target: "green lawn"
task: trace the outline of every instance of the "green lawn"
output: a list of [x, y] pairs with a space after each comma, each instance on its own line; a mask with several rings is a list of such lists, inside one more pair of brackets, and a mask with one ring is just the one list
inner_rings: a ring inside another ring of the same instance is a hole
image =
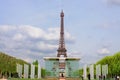
[[[16, 78], [12, 78], [7, 80], [46, 80], [44, 79], [22, 79]], [[114, 80], [112, 79], [105, 79], [108, 80]], [[93, 79], [96, 80], [98, 79]], [[80, 80], [82, 80], [81, 78]], [[71, 79], [70, 78], [70, 80], [71, 80]]]
[[12, 78], [7, 80], [45, 80], [43, 79], [22, 79], [16, 78]]

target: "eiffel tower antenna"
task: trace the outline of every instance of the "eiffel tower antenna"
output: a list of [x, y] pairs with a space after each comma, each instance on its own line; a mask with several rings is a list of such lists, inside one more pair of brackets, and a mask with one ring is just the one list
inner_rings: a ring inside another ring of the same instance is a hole
[[64, 5], [63, 4], [63, 0], [60, 0], [60, 10], [63, 10]]

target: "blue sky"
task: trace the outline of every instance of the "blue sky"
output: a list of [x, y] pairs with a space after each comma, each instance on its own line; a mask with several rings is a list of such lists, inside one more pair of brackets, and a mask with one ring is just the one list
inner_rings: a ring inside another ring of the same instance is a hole
[[81, 59], [80, 64], [89, 64], [94, 63], [103, 57], [109, 55], [111, 55], [119, 51], [120, 51], [120, 35], [119, 37], [120, 31], [120, 0], [0, 0], [0, 51], [5, 52], [8, 54], [12, 55], [25, 60], [29, 62], [31, 62], [37, 59], [41, 62], [42, 61], [44, 56], [56, 56], [57, 52], [58, 43], [59, 37], [60, 15], [62, 8], [65, 14], [65, 20], [66, 46], [68, 53], [69, 56], [73, 56], [82, 58]]

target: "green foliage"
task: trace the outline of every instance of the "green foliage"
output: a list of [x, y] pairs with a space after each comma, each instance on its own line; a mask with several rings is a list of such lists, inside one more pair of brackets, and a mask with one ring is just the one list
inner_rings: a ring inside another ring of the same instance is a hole
[[38, 63], [39, 65], [38, 60], [35, 61], [31, 64], [35, 65], [35, 75], [37, 75], [38, 71]]
[[79, 77], [80, 75], [80, 70], [77, 70], [73, 72], [73, 76], [75, 77]]
[[79, 73], [82, 77], [83, 73], [83, 69], [80, 69], [79, 72]]
[[25, 79], [15, 78], [11, 78], [8, 80], [46, 80], [44, 79]]
[[101, 60], [96, 63], [98, 64], [102, 64], [100, 65], [108, 64], [108, 71], [109, 75], [120, 75], [120, 52], [116, 53], [115, 55], [111, 56], [107, 56]]
[[[112, 56], [107, 56], [102, 59], [95, 64], [94, 66], [94, 74], [96, 74], [96, 67], [95, 67], [98, 63], [99, 64], [103, 65], [108, 64], [108, 75], [112, 76], [113, 75], [120, 75], [120, 52], [117, 53]], [[83, 69], [80, 69], [79, 71], [80, 75], [83, 75]], [[87, 67], [87, 73], [89, 73], [89, 69]]]
[[37, 60], [32, 63], [32, 64], [37, 66], [38, 64], [38, 60]]
[[41, 73], [41, 77], [44, 78], [46, 74], [45, 75], [46, 71], [43, 67], [41, 70], [42, 75]]
[[4, 53], [0, 52], [0, 71], [4, 73], [6, 72], [15, 73], [16, 71], [16, 64], [18, 63], [23, 65], [24, 64], [28, 64], [28, 63], [20, 59], [16, 59], [16, 58], [8, 55]]

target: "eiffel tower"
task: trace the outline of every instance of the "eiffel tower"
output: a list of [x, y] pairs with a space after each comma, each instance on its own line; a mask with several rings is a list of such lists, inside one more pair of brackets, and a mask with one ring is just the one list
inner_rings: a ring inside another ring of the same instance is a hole
[[57, 51], [58, 51], [57, 57], [58, 57], [62, 56], [67, 57], [66, 51], [67, 51], [65, 47], [64, 34], [64, 12], [62, 11], [60, 15], [61, 19], [60, 32], [60, 38], [59, 43], [59, 47]]
[[[80, 58], [70, 57], [68, 57], [66, 52], [67, 52], [66, 48], [65, 48], [64, 33], [64, 13], [65, 12], [61, 11], [60, 16], [61, 20], [60, 21], [60, 33], [59, 46], [57, 50], [57, 56], [55, 57], [44, 57], [45, 62], [46, 76], [48, 79], [46, 80], [57, 80], [59, 77], [59, 80], [67, 80], [67, 78], [71, 80], [79, 80], [79, 74], [75, 74], [75, 75], [72, 73], [77, 71], [75, 70], [79, 70], [79, 64], [78, 66]], [[52, 73], [54, 72], [55, 74]], [[49, 78], [51, 77], [52, 79]], [[76, 66], [73, 66], [74, 65]], [[72, 78], [73, 77], [75, 78]]]

